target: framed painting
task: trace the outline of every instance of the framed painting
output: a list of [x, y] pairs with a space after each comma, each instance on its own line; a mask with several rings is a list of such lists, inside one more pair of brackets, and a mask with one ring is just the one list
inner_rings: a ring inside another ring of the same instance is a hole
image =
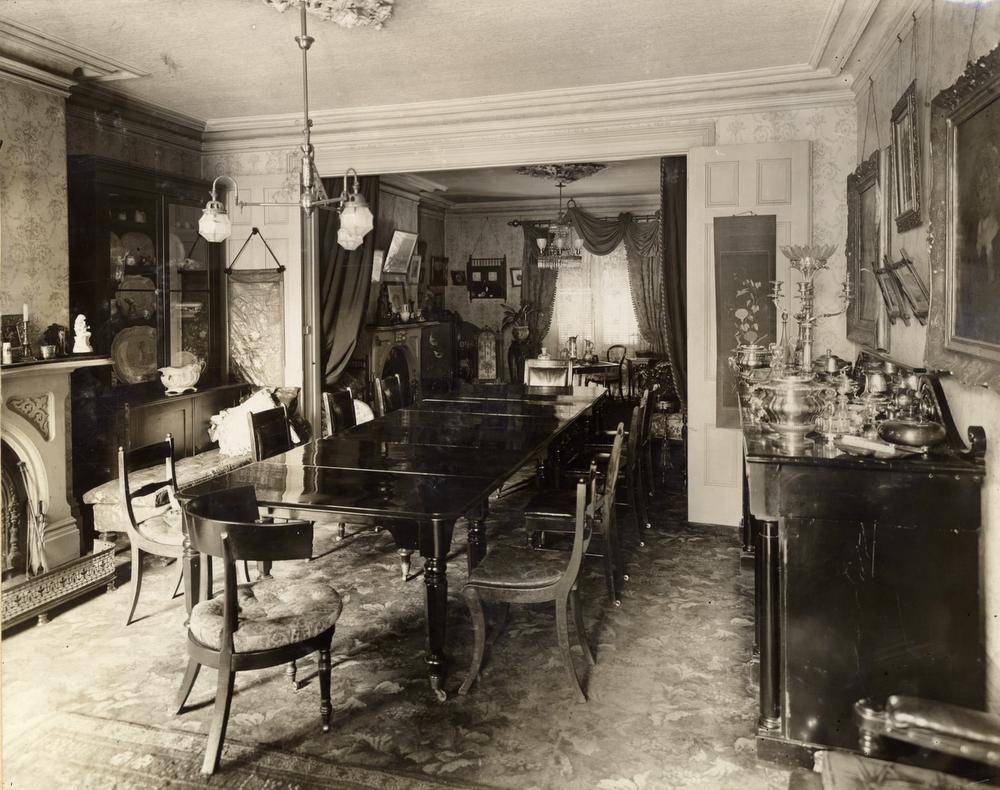
[[931, 249], [931, 291], [927, 354], [929, 363], [949, 370], [965, 383], [1000, 387], [1000, 196], [1000, 45], [970, 65], [953, 85], [939, 93], [932, 102], [931, 131], [932, 170], [931, 221], [934, 231]]
[[447, 277], [449, 258], [442, 256], [432, 256], [430, 259], [430, 279], [429, 284], [431, 287], [448, 286]]
[[409, 270], [410, 264], [417, 242], [418, 237], [416, 233], [396, 230], [393, 235], [383, 263], [383, 275], [391, 275], [390, 279], [406, 279]]
[[521, 268], [510, 268], [511, 287], [521, 287], [523, 282], [523, 276]]
[[893, 205], [896, 228], [901, 233], [921, 225], [920, 191], [921, 187], [921, 165], [919, 141], [918, 107], [916, 93], [916, 82], [913, 80], [895, 105], [891, 115], [891, 138], [893, 173]]
[[768, 301], [769, 282], [776, 279], [777, 221], [775, 215], [741, 216], [715, 217], [713, 224], [714, 233], [716, 361], [716, 428], [739, 428], [740, 422], [736, 375], [727, 361], [739, 345], [768, 344], [778, 337], [775, 314]]
[[867, 160], [863, 161], [847, 179], [848, 233], [846, 246], [847, 272], [854, 296], [847, 312], [847, 337], [851, 340], [869, 348], [875, 348], [881, 301], [880, 286], [876, 275], [881, 257], [881, 221], [879, 186], [880, 151], [876, 150]]

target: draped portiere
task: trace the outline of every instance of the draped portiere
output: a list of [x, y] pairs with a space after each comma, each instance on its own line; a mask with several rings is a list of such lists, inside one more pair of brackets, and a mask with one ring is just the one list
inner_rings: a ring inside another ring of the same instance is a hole
[[664, 301], [663, 308], [668, 329], [667, 351], [670, 360], [677, 392], [683, 403], [686, 403], [686, 344], [687, 324], [686, 309], [687, 161], [685, 156], [661, 157], [661, 185], [663, 270], [664, 274]]
[[[319, 209], [319, 286], [322, 381], [324, 387], [335, 384], [347, 365], [356, 346], [360, 329], [365, 319], [371, 285], [375, 232], [368, 233], [362, 245], [353, 251], [347, 251], [338, 245], [339, 216], [338, 212]], [[378, 176], [361, 177], [359, 188], [374, 216], [378, 217]], [[343, 184], [342, 179], [323, 179], [323, 185], [329, 195], [339, 195]]]
[[522, 228], [524, 235], [524, 245], [521, 295], [522, 303], [528, 302], [534, 307], [527, 320], [530, 331], [530, 356], [536, 356], [540, 351], [542, 343], [550, 328], [556, 289], [557, 270], [538, 268], [538, 251], [536, 239], [547, 237], [547, 229], [531, 223], [523, 223]]
[[609, 255], [622, 243], [625, 248], [633, 307], [640, 333], [652, 351], [658, 354], [668, 354], [671, 328], [664, 311], [664, 269], [661, 242], [661, 221], [638, 222], [630, 213], [623, 213], [613, 219], [602, 219], [589, 214], [578, 207], [570, 207], [566, 212], [588, 252], [598, 255]]

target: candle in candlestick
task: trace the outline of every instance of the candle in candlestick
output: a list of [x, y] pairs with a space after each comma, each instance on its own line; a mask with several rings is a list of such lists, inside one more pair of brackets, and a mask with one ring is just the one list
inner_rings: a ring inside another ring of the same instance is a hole
[[29, 316], [29, 312], [27, 303], [23, 303], [23, 322], [27, 323]]

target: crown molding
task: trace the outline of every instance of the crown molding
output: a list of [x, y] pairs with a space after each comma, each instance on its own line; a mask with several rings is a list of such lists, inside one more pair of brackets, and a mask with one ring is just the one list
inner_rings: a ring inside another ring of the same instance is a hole
[[422, 195], [419, 202], [418, 209], [418, 215], [426, 215], [431, 218], [444, 220], [447, 212], [447, 207], [428, 195]]
[[808, 61], [809, 66], [814, 69], [818, 68], [829, 45], [839, 22], [847, 0], [831, 0], [827, 13], [821, 25], [820, 32], [814, 45]]
[[422, 197], [422, 193], [442, 192], [448, 190], [447, 186], [415, 173], [397, 173], [382, 176], [381, 184], [389, 184], [399, 189], [414, 193]]
[[0, 18], [0, 50], [6, 55], [26, 63], [30, 63], [53, 74], [75, 81], [83, 79], [104, 82], [148, 76], [146, 72], [116, 59], [76, 45], [63, 39], [49, 35], [35, 28]]
[[883, 0], [858, 0], [851, 4], [851, 10], [857, 10], [852, 18], [844, 19], [848, 7], [841, 8], [841, 17], [838, 21], [838, 29], [827, 44], [827, 50], [835, 53], [824, 63], [833, 75], [843, 76], [846, 84], [851, 84], [852, 76], [848, 67], [860, 41], [871, 23], [873, 17]]
[[[461, 216], [500, 215], [534, 219], [555, 216], [558, 212], [558, 201], [553, 198], [532, 198], [515, 199], [461, 203], [452, 203], [447, 212], [449, 216]], [[572, 198], [577, 206], [593, 214], [606, 215], [616, 215], [623, 212], [640, 213], [651, 213], [660, 209], [660, 196], [657, 192], [644, 194], [588, 196]]]
[[[695, 77], [667, 79], [470, 98], [312, 112], [316, 139], [366, 141], [433, 138], [446, 129], [449, 136], [459, 132], [475, 135], [490, 131], [503, 133], [512, 129], [531, 130], [606, 122], [631, 123], [645, 119], [685, 119], [751, 111], [765, 111], [853, 102], [853, 97], [842, 80], [823, 70], [801, 65]], [[302, 126], [299, 114], [208, 119], [206, 129], [207, 150], [215, 152], [250, 150], [297, 144]]]
[[931, 7], [931, 0], [907, 0], [899, 6], [894, 6], [896, 13], [889, 21], [883, 33], [871, 23], [866, 29], [864, 38], [859, 41], [856, 54], [851, 56], [862, 64], [853, 76], [852, 87], [856, 97], [868, 91], [870, 79], [883, 70], [894, 53], [898, 45], [897, 36], [901, 37], [909, 30], [914, 14], [919, 21]]
[[37, 68], [0, 54], [0, 76], [15, 83], [26, 85], [36, 90], [61, 97], [69, 96], [69, 90], [74, 81]]
[[420, 192], [407, 189], [394, 182], [393, 176], [384, 178], [380, 178], [379, 183], [380, 194], [386, 194], [406, 199], [415, 202], [419, 202], [422, 198]]

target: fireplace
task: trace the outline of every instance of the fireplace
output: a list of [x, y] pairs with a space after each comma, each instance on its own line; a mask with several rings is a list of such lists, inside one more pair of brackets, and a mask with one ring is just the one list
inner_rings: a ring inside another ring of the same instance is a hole
[[72, 499], [72, 476], [70, 404], [70, 372], [79, 367], [109, 364], [105, 359], [70, 359], [5, 366], [0, 373], [0, 447], [2, 451], [3, 576], [2, 623], [4, 627], [36, 615], [43, 620], [50, 608], [98, 586], [114, 582], [113, 546], [97, 541], [93, 552], [81, 556], [81, 536]]

